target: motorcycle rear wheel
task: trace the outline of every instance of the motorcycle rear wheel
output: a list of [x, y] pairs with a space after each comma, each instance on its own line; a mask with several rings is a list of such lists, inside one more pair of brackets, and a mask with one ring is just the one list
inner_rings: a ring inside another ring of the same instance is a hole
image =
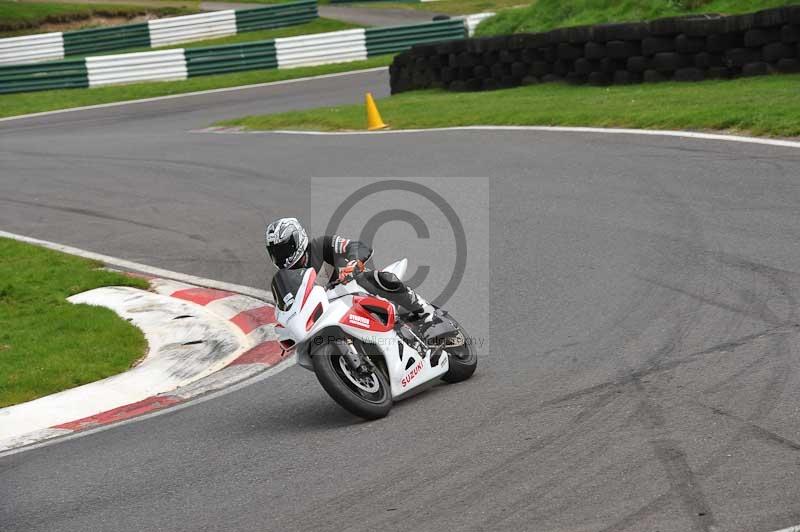
[[327, 343], [312, 354], [312, 362], [315, 374], [319, 382], [332, 399], [346, 410], [355, 415], [368, 420], [385, 417], [391, 409], [393, 403], [390, 386], [387, 378], [378, 366], [366, 379], [353, 374], [337, 344]]

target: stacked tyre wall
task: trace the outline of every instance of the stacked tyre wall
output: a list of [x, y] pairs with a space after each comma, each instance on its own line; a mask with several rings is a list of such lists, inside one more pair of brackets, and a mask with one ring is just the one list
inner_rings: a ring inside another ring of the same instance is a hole
[[602, 25], [557, 29], [550, 32], [467, 39], [431, 45], [416, 46], [395, 58], [390, 68], [392, 93], [397, 93], [415, 89], [440, 88], [456, 91], [481, 91], [545, 82], [562, 81], [574, 84], [606, 85], [666, 81], [696, 81], [768, 74], [800, 72], [800, 5], [735, 16], [708, 15], [697, 17], [662, 19], [649, 22]]

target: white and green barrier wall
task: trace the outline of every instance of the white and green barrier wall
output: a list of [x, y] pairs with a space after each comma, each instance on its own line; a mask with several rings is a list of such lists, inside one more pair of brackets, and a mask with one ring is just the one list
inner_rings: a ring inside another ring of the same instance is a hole
[[302, 0], [296, 2], [239, 10], [228, 10], [159, 19], [141, 23], [67, 32], [50, 33], [0, 39], [0, 65], [25, 64], [63, 59], [67, 57], [85, 55], [99, 52], [144, 47], [155, 48], [179, 43], [227, 36], [250, 31], [302, 24], [318, 17], [316, 0]]
[[100, 56], [35, 64], [0, 66], [0, 94], [62, 88], [93, 87], [145, 81], [180, 80], [191, 77], [240, 71], [274, 68], [287, 68], [362, 60], [375, 56], [405, 51], [415, 44], [434, 43], [463, 38], [467, 35], [465, 20], [453, 19], [416, 25], [379, 28], [357, 29], [213, 47], [205, 47]]

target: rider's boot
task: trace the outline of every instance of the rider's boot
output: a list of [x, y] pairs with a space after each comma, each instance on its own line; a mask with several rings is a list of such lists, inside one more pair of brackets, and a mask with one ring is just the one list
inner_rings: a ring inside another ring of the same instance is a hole
[[415, 324], [417, 329], [424, 340], [427, 342], [429, 339], [426, 333], [435, 325], [441, 322], [436, 313], [435, 307], [419, 296], [414, 292], [415, 299], [414, 304], [415, 309], [409, 314], [409, 321]]
[[428, 354], [429, 350], [423, 339], [415, 331], [416, 328], [412, 325], [407, 323], [399, 323], [396, 329], [397, 333], [405, 342], [408, 345], [417, 352], [423, 358]]
[[415, 299], [415, 305], [416, 309], [412, 311], [408, 321], [415, 324], [417, 332], [428, 347], [434, 349], [448, 345], [453, 339], [459, 335], [459, 329], [447, 316], [446, 311], [438, 309], [413, 292]]
[[420, 304], [421, 304], [419, 309], [412, 312], [412, 319], [421, 325], [432, 323], [434, 319], [435, 315], [435, 307], [420, 298]]

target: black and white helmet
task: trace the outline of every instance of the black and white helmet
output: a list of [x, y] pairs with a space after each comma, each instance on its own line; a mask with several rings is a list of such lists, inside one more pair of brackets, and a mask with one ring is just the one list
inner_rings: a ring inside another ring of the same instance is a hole
[[296, 218], [281, 218], [269, 224], [266, 230], [266, 249], [273, 263], [280, 269], [293, 268], [304, 255], [308, 245], [307, 233]]

